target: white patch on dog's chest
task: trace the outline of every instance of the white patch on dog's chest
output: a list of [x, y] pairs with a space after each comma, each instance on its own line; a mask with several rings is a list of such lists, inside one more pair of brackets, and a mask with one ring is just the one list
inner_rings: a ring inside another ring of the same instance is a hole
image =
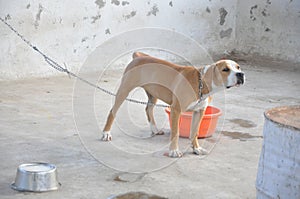
[[208, 106], [209, 102], [208, 103], [208, 98], [204, 99], [206, 100], [199, 101], [199, 100], [193, 102], [187, 107], [187, 111], [197, 111], [203, 109], [204, 109]]

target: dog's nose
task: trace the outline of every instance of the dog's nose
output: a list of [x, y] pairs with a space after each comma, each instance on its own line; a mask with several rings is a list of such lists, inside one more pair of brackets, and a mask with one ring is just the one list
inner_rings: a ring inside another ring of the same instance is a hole
[[239, 78], [244, 78], [244, 73], [240, 72], [239, 72], [235, 74], [237, 75], [236, 76]]
[[244, 73], [240, 72], [236, 73], [237, 80], [237, 84], [243, 84], [244, 82]]

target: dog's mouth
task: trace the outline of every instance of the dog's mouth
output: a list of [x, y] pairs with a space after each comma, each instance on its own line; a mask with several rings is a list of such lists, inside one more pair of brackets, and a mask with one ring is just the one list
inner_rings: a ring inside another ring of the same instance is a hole
[[226, 86], [227, 89], [229, 89], [233, 87], [239, 87], [244, 83], [239, 81], [235, 84], [230, 86]]
[[245, 82], [245, 78], [244, 73], [240, 72], [236, 74], [236, 78], [234, 82], [229, 81], [228, 84], [230, 84], [225, 87], [228, 89], [234, 87], [238, 87], [244, 84]]
[[242, 78], [238, 78], [237, 81], [236, 86], [240, 86], [240, 85], [244, 84], [245, 80], [244, 75]]

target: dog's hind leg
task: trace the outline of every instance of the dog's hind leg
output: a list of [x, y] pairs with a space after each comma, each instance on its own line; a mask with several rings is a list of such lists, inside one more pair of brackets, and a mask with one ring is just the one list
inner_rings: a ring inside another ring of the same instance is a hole
[[165, 133], [161, 130], [158, 130], [158, 129], [155, 122], [153, 111], [155, 105], [157, 101], [157, 98], [156, 98], [150, 94], [150, 93], [146, 91], [146, 93], [148, 97], [148, 101], [145, 111], [146, 109], [146, 113], [149, 124], [150, 122], [150, 126], [152, 133], [152, 135], [162, 135]]
[[118, 110], [128, 95], [129, 93], [133, 88], [134, 87], [130, 87], [122, 86], [125, 84], [121, 84], [121, 85], [119, 88], [115, 98], [115, 102], [111, 110], [110, 111], [106, 121], [105, 128], [104, 126], [102, 140], [105, 141], [111, 141], [112, 137], [110, 131], [114, 120]]

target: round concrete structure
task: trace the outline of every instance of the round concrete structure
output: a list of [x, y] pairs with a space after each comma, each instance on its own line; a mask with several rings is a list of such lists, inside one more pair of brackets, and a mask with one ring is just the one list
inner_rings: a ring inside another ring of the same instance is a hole
[[256, 182], [257, 198], [300, 198], [300, 106], [286, 106], [284, 107], [279, 107], [268, 110], [265, 112], [264, 137], [263, 145], [260, 158]]

